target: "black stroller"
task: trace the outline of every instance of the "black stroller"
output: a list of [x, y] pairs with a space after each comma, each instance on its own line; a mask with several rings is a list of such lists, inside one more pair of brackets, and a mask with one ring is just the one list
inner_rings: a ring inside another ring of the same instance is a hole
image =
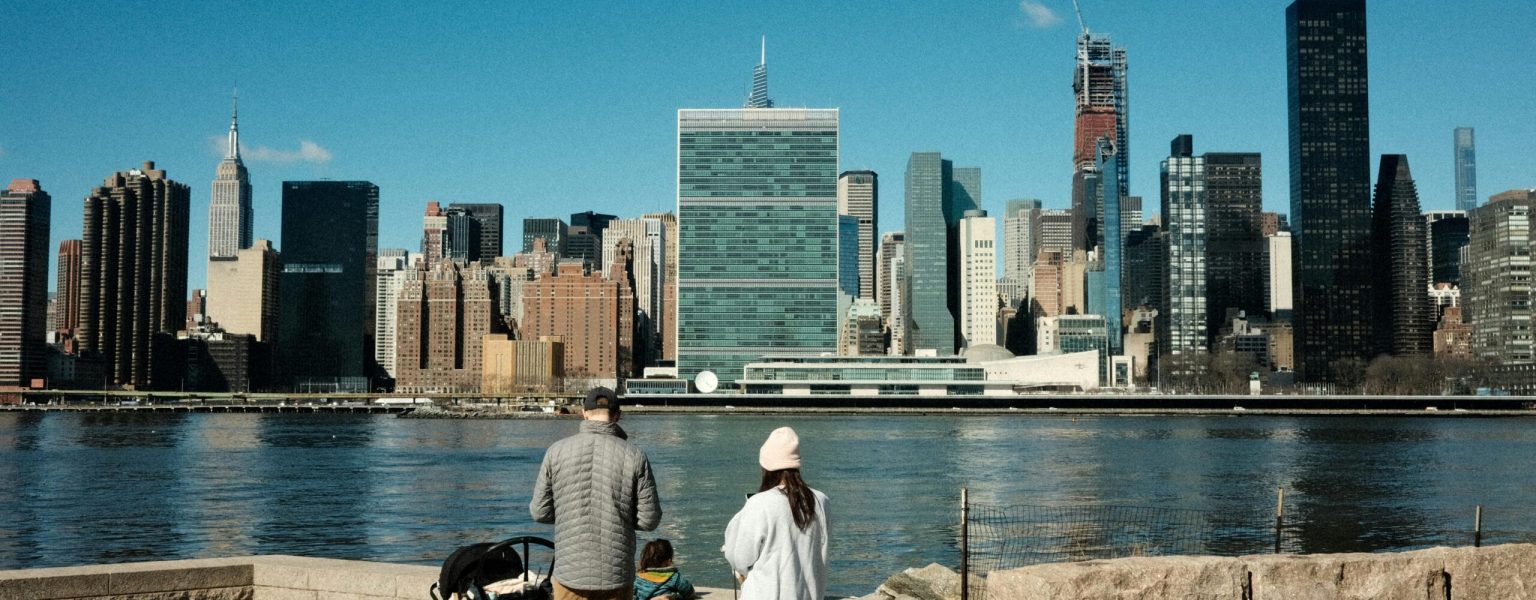
[[[489, 542], [473, 544], [456, 549], [444, 562], [438, 580], [429, 589], [432, 600], [551, 600], [553, 596], [551, 577], [553, 566], [553, 541], [533, 536], [520, 536], [493, 543]], [[523, 560], [528, 558], [531, 545], [545, 546], [551, 554], [550, 561], [541, 581], [531, 581]], [[498, 594], [485, 589], [492, 584], [521, 577], [521, 587], [516, 591]], [[516, 549], [520, 544], [523, 550], [520, 556]]]

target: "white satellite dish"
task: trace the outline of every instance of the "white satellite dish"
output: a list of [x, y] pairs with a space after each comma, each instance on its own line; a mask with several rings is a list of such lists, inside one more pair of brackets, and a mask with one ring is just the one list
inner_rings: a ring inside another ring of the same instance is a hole
[[697, 374], [694, 381], [695, 387], [700, 393], [709, 394], [714, 392], [718, 388], [719, 382], [718, 376], [711, 371], [705, 370]]

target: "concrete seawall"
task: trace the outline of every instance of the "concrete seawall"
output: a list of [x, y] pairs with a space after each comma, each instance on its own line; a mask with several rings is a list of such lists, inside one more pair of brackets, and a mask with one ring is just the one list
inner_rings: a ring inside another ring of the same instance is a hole
[[990, 573], [986, 581], [986, 600], [1129, 600], [1134, 599], [1229, 600], [1536, 600], [1536, 544], [1512, 544], [1480, 548], [1437, 548], [1399, 553], [1302, 555], [1263, 555], [1239, 557], [1151, 557], [1039, 565]]

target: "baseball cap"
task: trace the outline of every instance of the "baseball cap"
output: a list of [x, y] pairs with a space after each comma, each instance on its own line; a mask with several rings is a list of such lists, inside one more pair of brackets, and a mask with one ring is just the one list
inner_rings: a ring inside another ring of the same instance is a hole
[[584, 410], [610, 409], [618, 409], [620, 404], [619, 400], [615, 392], [609, 388], [600, 386], [590, 389], [584, 400], [583, 407]]

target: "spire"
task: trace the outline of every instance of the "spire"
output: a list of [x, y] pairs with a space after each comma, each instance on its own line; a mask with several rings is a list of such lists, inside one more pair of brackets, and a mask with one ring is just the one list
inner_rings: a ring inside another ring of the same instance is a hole
[[773, 101], [767, 96], [766, 49], [766, 36], [762, 36], [760, 62], [754, 69], [752, 88], [745, 104], [745, 108], [773, 108]]
[[238, 122], [238, 87], [235, 87], [232, 99], [232, 116], [230, 130], [228, 136], [228, 149], [226, 155], [226, 159], [239, 159]]

